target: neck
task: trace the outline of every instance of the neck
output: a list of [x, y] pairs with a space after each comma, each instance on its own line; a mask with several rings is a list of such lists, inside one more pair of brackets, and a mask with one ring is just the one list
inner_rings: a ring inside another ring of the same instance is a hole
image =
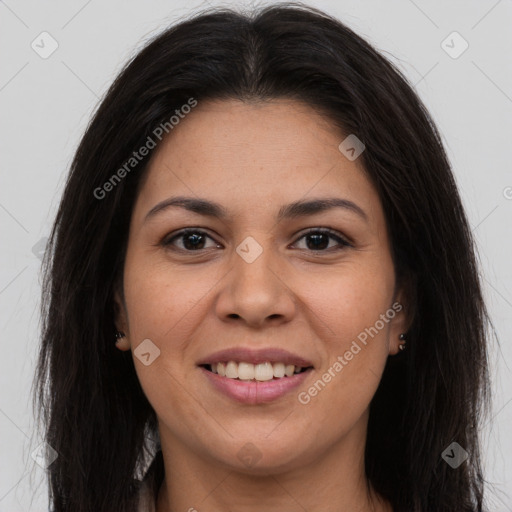
[[218, 474], [217, 486], [201, 485], [197, 486], [202, 491], [198, 494], [188, 494], [184, 496], [174, 485], [170, 493], [166, 479], [161, 485], [156, 506], [156, 512], [174, 512], [180, 510], [191, 512], [236, 510], [246, 512], [259, 512], [263, 510], [271, 512], [286, 510], [292, 512], [302, 512], [306, 511], [315, 512], [394, 512], [391, 504], [376, 494], [373, 489], [368, 493], [365, 484], [344, 494], [348, 490], [344, 487], [328, 492], [328, 501], [322, 492], [327, 486], [321, 485], [317, 493], [307, 495], [294, 485], [282, 478], [273, 477], [269, 479], [253, 478], [249, 481], [229, 473]]
[[254, 474], [231, 467], [214, 460], [199, 456], [196, 452], [186, 449], [161, 430], [162, 451], [164, 459], [165, 475], [157, 500], [156, 512], [174, 512], [180, 510], [191, 512], [236, 510], [242, 512], [281, 512], [285, 510], [291, 512], [376, 512], [392, 512], [392, 507], [368, 485], [364, 470], [365, 429], [356, 428], [325, 453], [320, 453], [306, 463], [283, 471], [270, 468], [263, 474]]

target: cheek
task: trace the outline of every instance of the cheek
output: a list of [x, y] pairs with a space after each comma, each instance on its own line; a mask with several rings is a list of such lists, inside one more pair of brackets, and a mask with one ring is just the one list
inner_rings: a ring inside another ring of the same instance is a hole
[[394, 273], [391, 261], [373, 265], [369, 263], [350, 264], [334, 269], [304, 276], [296, 286], [295, 291], [300, 294], [305, 305], [314, 314], [311, 318], [316, 318], [321, 321], [326, 336], [325, 341], [329, 340], [329, 345], [341, 351], [348, 341], [354, 339], [367, 328], [373, 326], [380, 316], [386, 312], [391, 305], [394, 288]]
[[[162, 343], [174, 339], [178, 340], [186, 338], [187, 331], [193, 328], [195, 316], [200, 310], [200, 302], [208, 293], [221, 276], [216, 277], [216, 271], [209, 271], [199, 270], [192, 265], [188, 268], [178, 268], [166, 262], [155, 261], [151, 258], [135, 257], [131, 261], [127, 261], [125, 275], [125, 295], [129, 314], [130, 332], [135, 340], [147, 338], [153, 338]], [[173, 331], [179, 335], [172, 335]]]
[[350, 270], [340, 270], [329, 277], [316, 280], [315, 292], [311, 291], [311, 281], [309, 281], [309, 293], [304, 283], [304, 291], [307, 296], [306, 302], [315, 314], [317, 329], [321, 329], [324, 335], [323, 342], [324, 361], [315, 381], [311, 387], [304, 389], [301, 401], [314, 417], [323, 418], [327, 421], [336, 417], [340, 426], [353, 424], [366, 410], [378, 386], [388, 356], [389, 344], [389, 328], [395, 311], [390, 310], [393, 298], [394, 282], [394, 273], [390, 259], [386, 264], [378, 265], [350, 266]]
[[[178, 269], [167, 262], [158, 261], [141, 253], [126, 260], [125, 275], [125, 297], [129, 315], [129, 326], [133, 357], [137, 376], [147, 398], [159, 416], [166, 418], [166, 424], [173, 425], [176, 430], [183, 430], [182, 435], [186, 438], [187, 430], [184, 425], [175, 422], [174, 416], [187, 419], [188, 428], [195, 422], [200, 422], [202, 409], [197, 407], [197, 402], [191, 400], [185, 382], [195, 368], [187, 354], [187, 347], [191, 342], [201, 321], [201, 299], [206, 300], [208, 292], [219, 279], [214, 271], [204, 271], [200, 272], [196, 269]], [[141, 363], [136, 354], [138, 345], [145, 339], [151, 340], [160, 350], [158, 357], [148, 366]]]

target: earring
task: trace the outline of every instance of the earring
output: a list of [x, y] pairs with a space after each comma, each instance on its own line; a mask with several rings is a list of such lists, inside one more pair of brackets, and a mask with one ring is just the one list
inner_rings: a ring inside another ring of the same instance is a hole
[[116, 340], [116, 345], [119, 341], [119, 340], [125, 337], [125, 334], [123, 332], [119, 331], [117, 331], [115, 336]]
[[399, 336], [399, 339], [403, 342], [399, 344], [399, 350], [402, 351], [406, 348], [406, 335], [405, 333], [401, 333]]

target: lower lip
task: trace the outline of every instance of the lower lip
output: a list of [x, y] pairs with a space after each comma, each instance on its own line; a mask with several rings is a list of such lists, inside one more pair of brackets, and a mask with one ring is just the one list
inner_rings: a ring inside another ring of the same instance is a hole
[[255, 404], [268, 403], [277, 400], [301, 385], [308, 376], [312, 370], [310, 369], [292, 376], [266, 381], [244, 381], [223, 377], [200, 366], [200, 368], [215, 388], [227, 396], [241, 403], [248, 404]]

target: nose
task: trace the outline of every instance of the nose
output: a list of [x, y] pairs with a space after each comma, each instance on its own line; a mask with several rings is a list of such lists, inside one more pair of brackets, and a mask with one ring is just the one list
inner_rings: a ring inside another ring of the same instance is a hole
[[266, 325], [276, 326], [290, 321], [295, 314], [297, 301], [292, 290], [292, 283], [285, 282], [282, 271], [284, 262], [280, 260], [279, 255], [273, 254], [271, 248], [265, 247], [260, 255], [250, 263], [237, 253], [233, 254], [233, 264], [232, 269], [227, 275], [223, 287], [219, 293], [215, 306], [217, 316], [223, 321], [241, 321], [253, 328], [260, 328]]

